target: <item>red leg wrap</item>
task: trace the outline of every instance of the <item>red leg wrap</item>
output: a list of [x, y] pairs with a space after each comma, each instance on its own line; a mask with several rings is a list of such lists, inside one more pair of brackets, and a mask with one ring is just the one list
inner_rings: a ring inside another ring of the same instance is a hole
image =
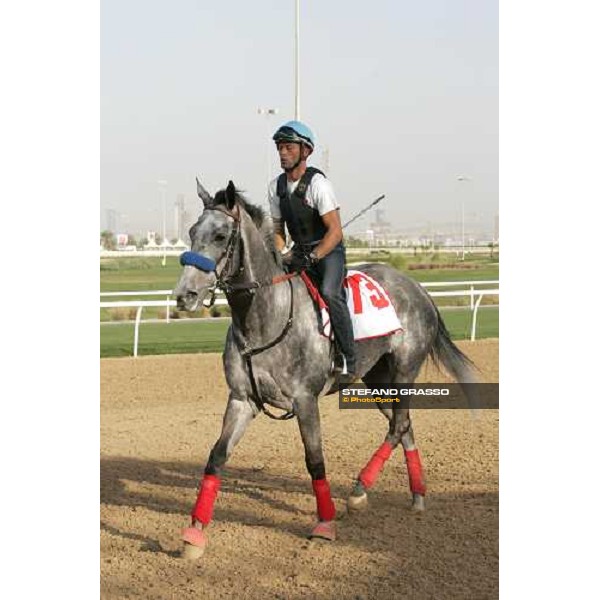
[[214, 503], [216, 499], [220, 486], [220, 480], [218, 476], [205, 474], [203, 478], [200, 491], [197, 498], [196, 503], [192, 512], [192, 520], [196, 519], [206, 526], [212, 519]]
[[318, 517], [320, 521], [330, 521], [334, 519], [336, 512], [334, 503], [331, 497], [330, 488], [327, 479], [321, 479], [317, 480], [313, 480], [312, 483], [313, 489], [316, 497]]
[[423, 477], [423, 472], [418, 448], [413, 450], [405, 450], [404, 452], [406, 460], [409, 478], [411, 492], [416, 493], [421, 495], [425, 495], [426, 488]]
[[378, 449], [367, 464], [362, 470], [359, 475], [359, 479], [363, 486], [368, 489], [374, 485], [385, 463], [391, 455], [393, 448], [389, 442], [384, 442]]

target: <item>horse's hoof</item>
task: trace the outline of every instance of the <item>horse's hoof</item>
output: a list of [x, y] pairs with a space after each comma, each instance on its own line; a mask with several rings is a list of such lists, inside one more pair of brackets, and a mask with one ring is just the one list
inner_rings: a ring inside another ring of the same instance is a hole
[[362, 495], [358, 496], [350, 495], [347, 500], [347, 508], [349, 512], [359, 512], [365, 510], [368, 506], [368, 498], [367, 493], [363, 493]]
[[425, 500], [423, 495], [417, 494], [413, 494], [413, 500], [411, 508], [413, 512], [421, 513], [425, 511]]
[[182, 558], [188, 561], [194, 561], [199, 560], [203, 556], [204, 552], [204, 548], [202, 547], [195, 546], [186, 542], [183, 549], [181, 554]]
[[195, 527], [190, 527], [182, 530], [182, 538], [184, 542], [184, 547], [182, 553], [182, 557], [187, 560], [196, 560], [203, 556], [205, 550], [207, 541], [203, 531]]
[[330, 541], [335, 541], [336, 537], [336, 526], [335, 521], [327, 521], [325, 522], [319, 522], [313, 529], [309, 536], [309, 539], [322, 539]]

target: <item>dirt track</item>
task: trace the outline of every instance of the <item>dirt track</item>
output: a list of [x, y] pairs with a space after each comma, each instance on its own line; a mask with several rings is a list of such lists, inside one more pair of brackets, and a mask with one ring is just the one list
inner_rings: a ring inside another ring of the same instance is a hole
[[[187, 525], [196, 494], [195, 489], [211, 447], [218, 436], [227, 394], [219, 355], [206, 354], [101, 360], [101, 595], [105, 599], [289, 598], [358, 599], [390, 598], [419, 599], [485, 599], [498, 597], [498, 411], [483, 411], [477, 422], [464, 410], [413, 411], [412, 419], [428, 483], [427, 510], [421, 517], [412, 514], [405, 466], [401, 451], [390, 460], [371, 494], [368, 512], [347, 516], [344, 503], [353, 478], [383, 440], [387, 423], [377, 410], [338, 410], [335, 395], [322, 400], [321, 409], [327, 471], [338, 512], [338, 539], [335, 543], [309, 542], [305, 537], [316, 519], [314, 500], [296, 421], [276, 422], [261, 416], [252, 424], [228, 463], [209, 533], [209, 548], [199, 563], [191, 564], [180, 559], [179, 529]], [[498, 381], [498, 340], [457, 344], [478, 364], [486, 381]], [[423, 371], [421, 381], [441, 380], [430, 364]]]

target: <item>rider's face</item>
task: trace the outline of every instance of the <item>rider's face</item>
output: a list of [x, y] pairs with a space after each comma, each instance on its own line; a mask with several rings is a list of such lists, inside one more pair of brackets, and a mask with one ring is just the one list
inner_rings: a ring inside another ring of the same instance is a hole
[[279, 155], [281, 168], [285, 170], [293, 168], [301, 158], [303, 145], [298, 143], [286, 142], [280, 142], [277, 144], [277, 148]]

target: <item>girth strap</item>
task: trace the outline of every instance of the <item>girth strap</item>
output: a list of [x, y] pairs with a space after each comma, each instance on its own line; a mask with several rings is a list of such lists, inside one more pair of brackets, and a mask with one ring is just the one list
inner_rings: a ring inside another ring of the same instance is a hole
[[269, 343], [259, 348], [250, 348], [245, 340], [241, 344], [234, 333], [234, 338], [242, 355], [246, 362], [248, 369], [252, 390], [256, 403], [261, 411], [271, 418], [277, 420], [286, 420], [296, 417], [293, 409], [277, 417], [267, 409], [264, 402], [261, 397], [255, 380], [251, 357], [271, 348], [282, 341], [291, 327], [293, 320], [294, 297], [293, 290], [293, 285], [290, 277], [288, 280], [291, 295], [290, 304], [290, 308], [287, 322], [279, 335]]

